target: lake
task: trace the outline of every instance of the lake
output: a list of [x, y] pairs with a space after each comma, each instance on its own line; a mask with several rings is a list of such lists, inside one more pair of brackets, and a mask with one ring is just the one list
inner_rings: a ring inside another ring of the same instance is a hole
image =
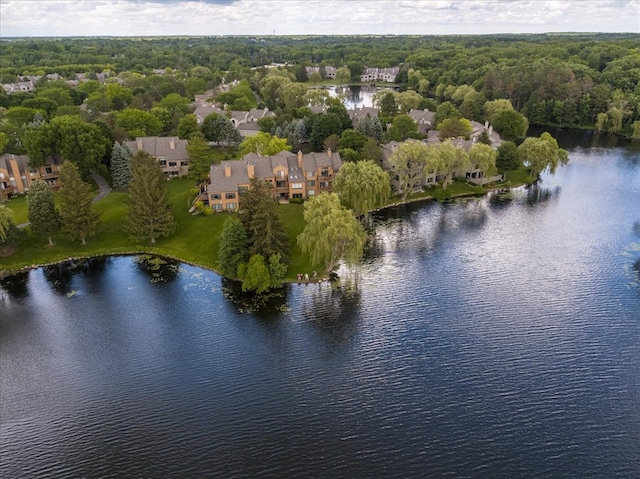
[[68, 266], [41, 268], [0, 281], [0, 476], [8, 478], [214, 477], [218, 478], [343, 477], [428, 478], [640, 478], [640, 144], [586, 133], [553, 132], [570, 154], [570, 163], [534, 187], [516, 189], [511, 200], [502, 201], [495, 195], [443, 205], [426, 201], [390, 209], [375, 215], [376, 233], [363, 265], [356, 271], [341, 270], [341, 284], [293, 284], [262, 303], [254, 302], [210, 271], [170, 262], [153, 272], [148, 262], [132, 257], [116, 257]]
[[373, 107], [373, 101], [375, 94], [383, 90], [394, 89], [390, 87], [365, 85], [346, 85], [342, 86], [331, 86], [326, 88], [331, 97], [336, 97], [340, 98], [347, 109], [361, 108], [364, 107]]

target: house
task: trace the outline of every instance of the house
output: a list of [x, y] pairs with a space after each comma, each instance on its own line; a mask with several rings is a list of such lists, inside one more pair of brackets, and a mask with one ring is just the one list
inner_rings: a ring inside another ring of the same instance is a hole
[[437, 126], [432, 124], [435, 116], [435, 112], [430, 111], [427, 109], [421, 110], [415, 109], [411, 109], [408, 114], [418, 125], [418, 131], [422, 134], [426, 134], [430, 130]]
[[167, 178], [183, 176], [188, 174], [189, 155], [186, 148], [189, 141], [175, 137], [139, 137], [132, 141], [127, 141], [126, 145], [134, 154], [139, 151], [145, 151], [158, 160], [159, 165]]
[[[418, 166], [408, 173], [413, 178], [413, 182], [410, 187], [413, 192], [417, 192], [422, 190], [423, 186], [429, 186], [442, 181], [443, 177], [440, 172], [433, 171], [426, 175], [423, 170], [422, 166]], [[385, 144], [382, 149], [383, 157], [383, 168], [391, 173], [390, 175], [392, 188], [396, 193], [402, 193], [402, 188], [399, 176], [395, 174], [394, 169], [389, 162], [389, 158], [398, 148], [403, 143], [395, 141]], [[406, 142], [414, 142], [420, 140], [410, 139]]]
[[13, 196], [26, 193], [35, 179], [43, 179], [53, 190], [58, 188], [59, 169], [61, 161], [50, 157], [45, 161], [45, 165], [40, 167], [34, 168], [29, 167], [29, 158], [25, 155], [16, 155], [5, 153], [0, 158], [0, 198], [6, 200]]
[[226, 115], [225, 111], [212, 104], [208, 104], [204, 103], [206, 104], [201, 104], [196, 107], [193, 113], [196, 117], [198, 125], [202, 125], [203, 122], [206, 117], [214, 113], [220, 115]]
[[[333, 66], [326, 66], [324, 69], [325, 73], [324, 78], [335, 79], [336, 77], [337, 69]], [[307, 66], [308, 67], [305, 67], [308, 78], [309, 77], [314, 73], [320, 73], [320, 67], [316, 66], [315, 67], [311, 67]]]
[[275, 155], [263, 157], [253, 153], [249, 153], [239, 160], [228, 161], [222, 164], [213, 164], [210, 169], [210, 181], [206, 191], [208, 204], [215, 212], [236, 210], [240, 207], [242, 193], [249, 188], [250, 179], [254, 177], [270, 185], [274, 196], [284, 203], [293, 198], [305, 199], [323, 192], [332, 192], [333, 177], [343, 163], [339, 155], [328, 150], [326, 152], [303, 154], [300, 150], [297, 154], [283, 151]]
[[379, 109], [374, 107], [363, 107], [346, 110], [348, 113], [354, 127], [356, 127], [360, 121], [368, 116], [372, 118], [377, 118], [379, 114]]
[[361, 75], [361, 82], [373, 82], [380, 81], [390, 83], [394, 83], [395, 79], [399, 72], [400, 68], [399, 65], [391, 68], [365, 68]]

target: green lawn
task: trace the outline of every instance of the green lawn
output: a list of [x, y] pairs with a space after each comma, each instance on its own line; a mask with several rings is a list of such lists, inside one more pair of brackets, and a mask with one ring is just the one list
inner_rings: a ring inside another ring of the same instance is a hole
[[[172, 237], [159, 239], [155, 244], [132, 242], [125, 231], [127, 210], [127, 193], [113, 192], [95, 204], [95, 210], [101, 214], [97, 236], [88, 239], [86, 246], [68, 240], [60, 234], [53, 236], [54, 246], [48, 246], [47, 238], [29, 235], [12, 256], [0, 258], [0, 275], [35, 265], [48, 264], [74, 258], [119, 254], [150, 253], [171, 257], [186, 262], [217, 270], [219, 234], [229, 214], [223, 213], [210, 216], [194, 215], [188, 212], [192, 198], [193, 181], [187, 179], [175, 179], [166, 183], [178, 225]], [[304, 229], [303, 204], [280, 205], [284, 226], [290, 240], [290, 263], [287, 279], [294, 280], [297, 273], [310, 273], [320, 267], [311, 265], [308, 256], [303, 254], [297, 244], [297, 237]], [[25, 196], [10, 200], [7, 204], [14, 212], [15, 224], [27, 222], [27, 207]], [[464, 182], [455, 182], [447, 187], [453, 195], [473, 194], [473, 188]], [[509, 174], [508, 179], [512, 186], [528, 182], [528, 172], [523, 168]], [[434, 189], [410, 196], [409, 200], [432, 198]], [[389, 200], [389, 205], [398, 203], [398, 197]]]

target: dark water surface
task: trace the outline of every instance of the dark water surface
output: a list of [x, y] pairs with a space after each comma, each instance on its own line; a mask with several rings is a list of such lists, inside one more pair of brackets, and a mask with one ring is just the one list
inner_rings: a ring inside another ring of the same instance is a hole
[[633, 267], [640, 258], [640, 149], [633, 145], [596, 147], [590, 135], [560, 138], [570, 150], [571, 163], [535, 188], [518, 190], [511, 201], [501, 202], [495, 197], [444, 206], [428, 203], [389, 210], [377, 216], [377, 235], [364, 267], [341, 288], [322, 285], [292, 285], [261, 311], [239, 304], [217, 275], [185, 264], [165, 273], [160, 282], [132, 257], [96, 261], [74, 270], [51, 267], [1, 281], [0, 298], [0, 477], [9, 478], [355, 477], [438, 478], [640, 478], [640, 272]]

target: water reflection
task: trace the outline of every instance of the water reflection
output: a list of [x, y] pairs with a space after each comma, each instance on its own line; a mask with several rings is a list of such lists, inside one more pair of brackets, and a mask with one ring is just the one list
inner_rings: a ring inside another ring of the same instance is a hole
[[241, 282], [223, 277], [221, 277], [221, 284], [224, 297], [232, 304], [236, 312], [241, 313], [251, 313], [260, 318], [271, 318], [280, 314], [288, 310], [287, 304], [288, 286], [268, 291], [261, 294], [256, 294], [250, 291], [246, 292], [242, 290]]
[[6, 292], [11, 297], [15, 299], [20, 299], [26, 297], [28, 294], [28, 284], [30, 275], [30, 271], [24, 271], [8, 277], [0, 278], [0, 286], [2, 286], [2, 290]]
[[152, 282], [167, 283], [173, 281], [176, 277], [180, 269], [180, 264], [178, 261], [168, 258], [152, 255], [140, 255], [136, 257], [136, 263], [140, 271], [144, 273], [150, 278]]
[[538, 204], [543, 203], [547, 201], [553, 197], [558, 195], [560, 191], [560, 186], [553, 188], [543, 187], [539, 181], [531, 185], [526, 188], [526, 201], [527, 205], [532, 206]]
[[311, 325], [313, 330], [321, 334], [330, 345], [339, 345], [348, 343], [356, 330], [360, 319], [360, 313], [361, 295], [358, 275], [354, 274], [343, 275], [340, 280], [330, 282], [320, 283], [311, 289], [309, 293], [305, 291], [302, 308], [302, 314], [303, 320]]
[[42, 269], [44, 277], [51, 286], [52, 290], [62, 295], [73, 295], [73, 290], [72, 285], [74, 275], [81, 273], [90, 275], [98, 275], [104, 271], [110, 258], [102, 257], [68, 261], [52, 265], [44, 266]]

